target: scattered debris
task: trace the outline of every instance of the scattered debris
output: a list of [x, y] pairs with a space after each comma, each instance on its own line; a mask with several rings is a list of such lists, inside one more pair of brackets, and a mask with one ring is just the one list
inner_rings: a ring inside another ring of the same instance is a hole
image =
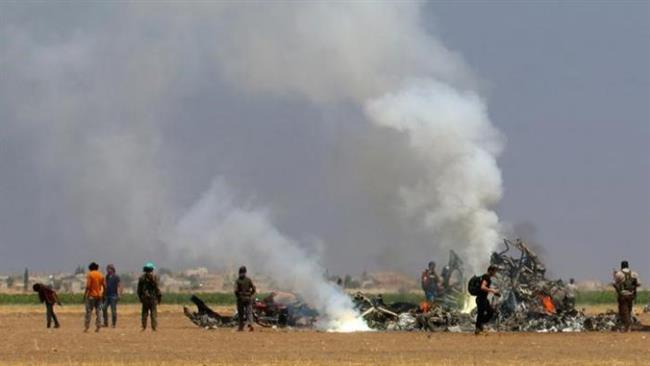
[[[497, 315], [487, 327], [497, 331], [528, 332], [573, 332], [618, 330], [620, 326], [617, 314], [613, 311], [591, 316], [575, 308], [567, 287], [562, 280], [550, 280], [546, 278], [546, 268], [536, 254], [521, 239], [513, 241], [504, 240], [505, 250], [492, 253], [490, 263], [501, 268], [492, 284], [503, 294], [500, 298], [489, 296]], [[382, 295], [371, 296], [358, 292], [352, 297], [355, 307], [371, 329], [394, 331], [470, 332], [474, 330], [475, 310], [470, 313], [462, 312], [459, 308], [460, 299], [470, 300], [468, 294], [464, 292], [465, 284], [462, 269], [462, 260], [450, 250], [450, 260], [443, 273], [443, 295], [434, 303], [424, 302], [420, 304], [401, 302], [386, 304]], [[290, 304], [277, 303], [272, 295], [262, 300], [256, 300], [253, 309], [256, 323], [264, 326], [312, 327], [317, 319], [318, 313], [296, 299]], [[232, 317], [223, 316], [211, 310], [197, 296], [192, 296], [192, 302], [197, 306], [198, 312], [192, 312], [184, 306], [184, 313], [194, 323], [203, 328], [231, 327], [236, 324], [237, 314]], [[644, 312], [650, 312], [650, 304], [644, 308]], [[639, 319], [633, 318], [636, 325]]]
[[[550, 280], [546, 278], [546, 268], [536, 254], [520, 239], [514, 241], [504, 240], [505, 250], [492, 254], [490, 263], [499, 267], [500, 270], [493, 282], [503, 295], [499, 298], [491, 296], [491, 301], [496, 311], [496, 316], [488, 326], [492, 329], [498, 331], [527, 332], [561, 332], [610, 331], [619, 329], [618, 315], [613, 311], [593, 316], [589, 316], [575, 308], [570, 298], [568, 289], [562, 280]], [[470, 314], [463, 313], [453, 306], [450, 301], [441, 301], [432, 304], [425, 302], [418, 306], [412, 305], [404, 309], [396, 309], [394, 304], [386, 305], [380, 296], [372, 298], [357, 292], [354, 298], [357, 307], [371, 328], [379, 330], [413, 330], [463, 332], [474, 331], [475, 311]], [[453, 251], [450, 255], [450, 263], [454, 260], [462, 264]], [[465, 297], [470, 296], [459, 291]]]
[[[257, 299], [253, 305], [253, 316], [256, 323], [261, 326], [266, 327], [311, 327], [316, 321], [318, 313], [299, 300], [289, 304], [283, 304], [275, 301], [275, 294], [271, 294], [262, 300]], [[237, 325], [239, 316], [236, 312], [233, 316], [224, 316], [212, 310], [199, 298], [193, 294], [190, 300], [197, 306], [197, 312], [193, 312], [188, 308], [184, 306], [183, 309], [184, 314], [195, 324], [200, 327], [207, 329], [213, 329], [223, 327], [233, 327]]]

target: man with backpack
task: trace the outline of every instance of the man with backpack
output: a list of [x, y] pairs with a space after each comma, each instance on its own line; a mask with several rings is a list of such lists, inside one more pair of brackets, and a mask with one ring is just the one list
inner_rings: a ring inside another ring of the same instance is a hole
[[621, 261], [621, 269], [618, 271], [614, 271], [614, 281], [613, 285], [616, 290], [619, 310], [619, 317], [623, 324], [625, 332], [629, 332], [632, 324], [632, 314], [633, 304], [637, 293], [637, 289], [640, 285], [638, 278], [638, 274], [630, 270], [628, 261]]
[[239, 269], [238, 278], [235, 283], [234, 287], [234, 291], [237, 301], [238, 323], [238, 331], [243, 331], [245, 320], [250, 331], [254, 331], [253, 324], [252, 304], [256, 289], [251, 279], [246, 275], [247, 271], [246, 266], [241, 266]]
[[489, 322], [494, 314], [494, 311], [489, 302], [488, 297], [490, 293], [497, 297], [501, 296], [498, 290], [490, 287], [492, 279], [497, 274], [498, 267], [494, 265], [489, 265], [487, 272], [480, 277], [476, 276], [469, 280], [468, 289], [470, 294], [476, 296], [477, 312], [475, 330], [475, 334], [479, 334], [483, 332], [485, 323]]
[[150, 315], [151, 321], [151, 327], [152, 331], [157, 331], [157, 306], [161, 301], [161, 294], [158, 283], [158, 278], [154, 275], [155, 265], [151, 262], [147, 262], [143, 268], [143, 273], [139, 279], [137, 289], [137, 294], [139, 299], [142, 304], [141, 318], [142, 324], [142, 331], [146, 330], [147, 324], [147, 319]]

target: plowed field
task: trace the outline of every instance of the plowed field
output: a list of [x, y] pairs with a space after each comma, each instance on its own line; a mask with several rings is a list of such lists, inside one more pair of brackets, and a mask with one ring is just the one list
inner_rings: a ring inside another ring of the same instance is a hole
[[[82, 333], [82, 307], [77, 305], [59, 308], [62, 329], [45, 329], [44, 309], [36, 306], [3, 306], [0, 310], [0, 364], [7, 365], [263, 365], [554, 365], [650, 365], [650, 333], [643, 331], [626, 334], [614, 333], [550, 334], [492, 334], [477, 337], [472, 334], [385, 332], [346, 334], [336, 334], [313, 331], [294, 331], [257, 328], [255, 332], [236, 333], [229, 329], [207, 331], [196, 327], [184, 317], [179, 306], [162, 306], [160, 313], [160, 329], [156, 333], [140, 331], [137, 306], [122, 306], [118, 327], [89, 333]], [[650, 317], [642, 316], [644, 324], [650, 323]]]

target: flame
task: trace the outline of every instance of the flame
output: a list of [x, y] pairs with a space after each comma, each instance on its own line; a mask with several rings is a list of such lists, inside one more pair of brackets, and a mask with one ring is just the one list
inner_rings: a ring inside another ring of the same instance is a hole
[[472, 296], [466, 293], [465, 293], [464, 297], [463, 306], [461, 313], [465, 314], [469, 314], [476, 306], [476, 305], [472, 300]]
[[556, 313], [556, 309], [550, 296], [546, 295], [541, 295], [543, 296], [540, 296], [543, 307], [547, 314], [551, 315]]
[[429, 302], [425, 300], [426, 301], [421, 302], [419, 306], [420, 311], [423, 313], [427, 313], [430, 311], [431, 307], [430, 303]]

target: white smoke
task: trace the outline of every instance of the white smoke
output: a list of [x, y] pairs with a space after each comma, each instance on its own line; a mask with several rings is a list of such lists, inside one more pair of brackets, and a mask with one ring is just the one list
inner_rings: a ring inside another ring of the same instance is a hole
[[368, 330], [367, 326], [358, 318], [350, 298], [338, 287], [323, 278], [324, 270], [320, 265], [317, 258], [312, 257], [296, 242], [283, 235], [271, 222], [267, 210], [237, 203], [234, 195], [222, 179], [215, 179], [209, 190], [196, 202], [178, 224], [172, 242], [172, 248], [178, 255], [198, 261], [207, 261], [214, 265], [229, 265], [235, 263], [245, 263], [255, 271], [270, 276], [279, 286], [296, 292], [310, 305], [317, 309], [322, 316], [318, 325], [324, 329], [339, 331], [357, 331]]
[[[327, 105], [333, 101], [350, 101], [364, 111], [372, 125], [393, 129], [407, 136], [410, 152], [405, 163], [418, 166], [414, 181], [396, 183], [393, 193], [401, 198], [402, 219], [422, 224], [436, 247], [461, 251], [474, 271], [480, 271], [499, 241], [499, 220], [493, 208], [501, 198], [502, 188], [501, 173], [495, 162], [503, 147], [503, 138], [490, 122], [484, 103], [475, 90], [477, 82], [461, 58], [423, 28], [421, 16], [423, 4], [418, 2], [342, 3], [297, 3], [267, 4], [262, 11], [253, 11], [245, 6], [229, 8], [228, 33], [220, 38], [221, 48], [218, 65], [227, 79], [236, 86], [252, 92], [278, 94], [286, 97], [305, 98], [317, 104]], [[245, 31], [249, 24], [256, 24], [255, 32]]]
[[400, 187], [399, 192], [404, 204], [402, 209], [409, 218], [421, 221], [431, 232], [437, 244], [444, 248], [460, 249], [474, 271], [478, 271], [498, 242], [499, 238], [499, 220], [492, 208], [501, 199], [502, 189], [501, 173], [495, 160], [502, 148], [502, 137], [490, 123], [483, 102], [476, 94], [469, 92], [460, 92], [445, 84], [430, 80], [413, 83], [397, 92], [367, 102], [366, 111], [370, 121], [378, 125], [395, 129], [406, 134], [411, 147], [424, 170], [421, 180], [414, 186]]

